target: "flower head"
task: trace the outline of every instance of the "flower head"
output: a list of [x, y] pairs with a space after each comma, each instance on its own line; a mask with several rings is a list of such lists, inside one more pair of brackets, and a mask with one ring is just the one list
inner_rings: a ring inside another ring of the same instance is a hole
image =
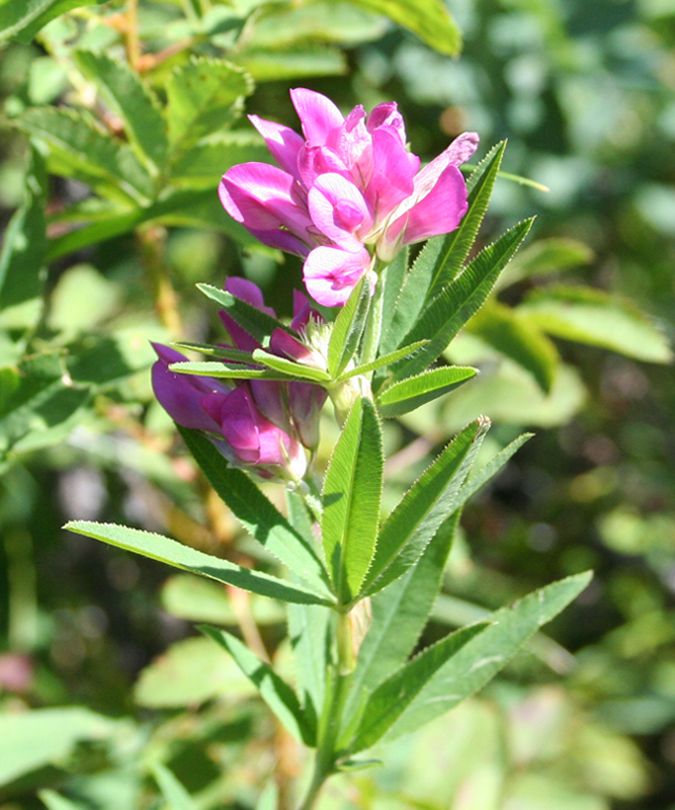
[[[314, 451], [317, 445], [319, 413], [327, 395], [323, 389], [310, 383], [285, 383], [266, 380], [234, 381], [226, 383], [213, 377], [176, 373], [168, 366], [187, 359], [180, 352], [160, 344], [153, 344], [158, 357], [152, 369], [153, 387], [158, 400], [178, 425], [205, 431], [230, 463], [250, 469], [261, 477], [300, 480], [307, 470], [307, 450]], [[307, 364], [317, 364], [317, 355], [299, 339], [282, 329], [276, 329], [272, 335], [269, 349], [272, 353]], [[275, 318], [274, 310], [265, 306], [261, 292], [255, 284], [244, 279], [230, 278], [226, 284], [227, 291]], [[219, 312], [234, 347], [249, 352], [261, 347], [259, 342], [245, 330], [226, 312]], [[290, 328], [302, 335], [309, 324], [323, 320], [301, 293], [295, 293], [295, 316]]]
[[419, 158], [407, 150], [405, 125], [394, 101], [378, 105], [369, 115], [358, 105], [345, 118], [329, 98], [313, 91], [300, 88], [291, 91], [291, 98], [300, 119], [304, 138], [288, 127], [253, 116], [249, 118], [264, 139], [279, 167], [258, 163], [240, 164], [226, 172], [220, 186], [220, 197], [225, 209], [263, 243], [304, 257], [304, 278], [308, 291], [320, 303], [329, 306], [342, 305], [365, 272], [372, 266], [374, 255], [389, 263], [403, 246], [454, 230], [467, 210], [466, 186], [458, 167], [477, 149], [478, 137], [475, 133], [465, 133], [421, 171]]

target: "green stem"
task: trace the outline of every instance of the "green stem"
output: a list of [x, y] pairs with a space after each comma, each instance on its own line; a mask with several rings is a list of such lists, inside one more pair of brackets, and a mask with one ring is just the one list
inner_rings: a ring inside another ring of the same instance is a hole
[[336, 771], [335, 764], [340, 752], [336, 750], [342, 724], [343, 714], [352, 674], [356, 663], [353, 649], [351, 625], [347, 613], [338, 613], [336, 634], [338, 666], [332, 671], [327, 692], [326, 703], [319, 727], [318, 742], [313, 776], [306, 796], [299, 810], [312, 810], [325, 781]]
[[[384, 292], [384, 285], [379, 278], [371, 304], [366, 330], [363, 341], [363, 346], [360, 359], [361, 364], [369, 363], [377, 357], [381, 336]], [[378, 263], [375, 268], [379, 275], [385, 266], [378, 259]]]

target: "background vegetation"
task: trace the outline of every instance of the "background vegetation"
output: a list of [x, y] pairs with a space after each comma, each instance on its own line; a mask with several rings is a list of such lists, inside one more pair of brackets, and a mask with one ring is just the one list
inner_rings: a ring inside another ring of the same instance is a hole
[[528, 215], [539, 215], [527, 247], [508, 271], [495, 302], [485, 307], [449, 349], [451, 359], [478, 365], [482, 376], [447, 398], [386, 424], [388, 467], [401, 491], [438, 445], [478, 413], [495, 420], [488, 455], [526, 428], [536, 432], [500, 477], [467, 508], [428, 639], [551, 580], [592, 567], [597, 576], [590, 588], [484, 693], [390, 750], [387, 768], [337, 779], [322, 807], [585, 810], [675, 807], [675, 442], [672, 425], [675, 396], [667, 337], [673, 335], [675, 236], [675, 4], [670, 0], [453, 0], [449, 6], [465, 39], [462, 57], [454, 61], [455, 29], [440, 7], [428, 2], [211, 2], [205, 0], [43, 4], [6, 0], [0, 6], [5, 42], [0, 58], [2, 104], [0, 201], [5, 232], [0, 279], [0, 809], [271, 807], [275, 788], [284, 807], [294, 796], [302, 755], [257, 700], [234, 666], [210, 640], [194, 635], [189, 620], [221, 622], [269, 651], [281, 667], [289, 656], [280, 606], [195, 580], [59, 529], [70, 518], [116, 521], [156, 530], [238, 561], [258, 554], [199, 478], [149, 389], [150, 339], [216, 339], [219, 328], [194, 282], [222, 285], [226, 275], [244, 275], [261, 285], [279, 313], [290, 314], [292, 286], [301, 284], [299, 262], [256, 247], [221, 211], [214, 189], [229, 165], [265, 156], [242, 111], [296, 125], [287, 88], [309, 85], [345, 107], [396, 99], [404, 113], [413, 150], [429, 160], [462, 130], [477, 130], [485, 151], [507, 136], [505, 170], [548, 186], [548, 192], [502, 178], [497, 185], [481, 240]]

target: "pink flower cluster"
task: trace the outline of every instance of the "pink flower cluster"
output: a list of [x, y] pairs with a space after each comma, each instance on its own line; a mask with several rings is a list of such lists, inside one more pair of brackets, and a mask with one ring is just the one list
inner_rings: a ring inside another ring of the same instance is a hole
[[224, 175], [219, 190], [221, 202], [229, 214], [264, 244], [303, 256], [306, 290], [320, 303], [328, 306], [343, 305], [362, 276], [372, 267], [374, 255], [389, 263], [403, 246], [455, 230], [467, 210], [467, 188], [458, 166], [470, 158], [478, 146], [478, 137], [474, 132], [461, 135], [440, 155], [420, 171], [420, 159], [407, 150], [404, 122], [394, 102], [379, 104], [368, 116], [362, 106], [355, 107], [345, 119], [333, 102], [319, 93], [300, 88], [291, 91], [291, 98], [301, 122], [304, 138], [288, 127], [250, 115], [279, 167], [264, 163], [248, 163], [235, 166]]
[[[216, 445], [227, 459], [237, 465], [251, 469], [263, 478], [280, 477], [293, 480], [301, 480], [307, 469], [307, 455], [304, 448], [314, 450], [318, 440], [318, 418], [327, 393], [319, 386], [298, 382], [285, 383], [266, 380], [239, 381], [231, 383], [216, 378], [172, 372], [169, 364], [185, 361], [185, 356], [172, 348], [159, 344], [153, 344], [158, 357], [152, 369], [152, 381], [156, 397], [175, 422], [184, 427], [207, 431]], [[295, 337], [281, 328], [273, 332], [268, 352], [306, 364], [315, 362], [311, 350]], [[275, 318], [274, 310], [265, 306], [260, 289], [253, 283], [241, 278], [229, 278], [226, 284], [227, 291]], [[260, 343], [241, 327], [224, 311], [220, 315], [235, 348], [249, 352], [261, 347]], [[322, 322], [321, 316], [310, 308], [306, 298], [296, 290], [291, 330], [302, 335], [311, 319]]]

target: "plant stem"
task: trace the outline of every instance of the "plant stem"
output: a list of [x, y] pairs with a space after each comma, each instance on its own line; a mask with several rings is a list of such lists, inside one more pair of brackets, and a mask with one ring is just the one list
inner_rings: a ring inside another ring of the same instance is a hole
[[341, 729], [343, 714], [352, 673], [356, 664], [352, 639], [352, 629], [347, 612], [339, 612], [337, 616], [336, 639], [338, 664], [332, 672], [327, 692], [326, 703], [319, 727], [318, 742], [313, 776], [306, 797], [299, 810], [308, 810], [312, 809], [327, 778], [336, 771], [335, 764], [339, 754], [336, 748]]

